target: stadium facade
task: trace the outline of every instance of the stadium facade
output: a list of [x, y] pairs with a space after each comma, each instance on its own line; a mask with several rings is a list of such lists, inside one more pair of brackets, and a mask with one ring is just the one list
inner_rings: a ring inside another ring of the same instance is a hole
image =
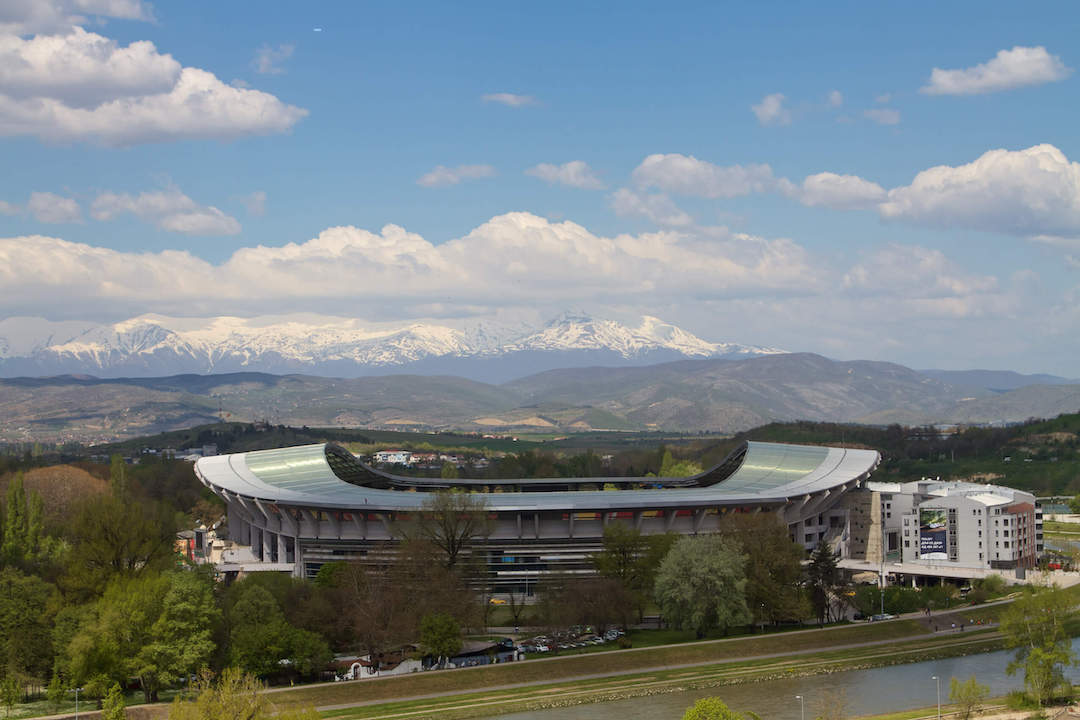
[[644, 534], [669, 532], [692, 534], [716, 531], [726, 513], [773, 513], [788, 526], [791, 538], [809, 549], [826, 540], [844, 557], [852, 540], [851, 508], [845, 497], [863, 487], [881, 459], [874, 450], [751, 442], [745, 442], [715, 466], [695, 476], [683, 478], [629, 477], [521, 479], [508, 480], [415, 478], [391, 474], [365, 464], [339, 445], [325, 444], [206, 457], [195, 464], [196, 476], [227, 504], [230, 539], [252, 550], [248, 570], [273, 569], [311, 578], [324, 563], [340, 560], [386, 561], [396, 552], [395, 523], [422, 509], [431, 491], [450, 488], [483, 492], [494, 530], [471, 549], [486, 560], [488, 586], [493, 592], [525, 591], [548, 572], [591, 574], [590, 553], [600, 550], [604, 527], [613, 522], [630, 523]]

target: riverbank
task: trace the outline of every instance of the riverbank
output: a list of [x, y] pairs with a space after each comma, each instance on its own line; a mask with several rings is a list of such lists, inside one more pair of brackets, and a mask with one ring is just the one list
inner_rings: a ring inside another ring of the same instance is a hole
[[536, 683], [511, 687], [491, 688], [476, 692], [448, 694], [394, 701], [367, 700], [342, 706], [322, 706], [318, 708], [323, 716], [351, 720], [388, 720], [396, 718], [463, 720], [507, 713], [558, 708], [660, 694], [785, 678], [791, 678], [887, 666], [989, 651], [1000, 649], [1002, 641], [997, 632], [990, 630], [964, 635], [941, 636], [903, 642], [889, 641], [830, 651], [821, 651], [810, 656], [781, 652], [770, 657], [681, 667], [656, 667], [643, 672], [601, 677], [579, 677], [564, 683]]

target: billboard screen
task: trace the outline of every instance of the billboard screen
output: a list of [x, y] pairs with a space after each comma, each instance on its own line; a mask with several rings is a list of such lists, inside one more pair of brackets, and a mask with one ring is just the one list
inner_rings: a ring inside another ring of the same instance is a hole
[[947, 559], [947, 520], [946, 509], [919, 509], [920, 523], [919, 554], [921, 559]]

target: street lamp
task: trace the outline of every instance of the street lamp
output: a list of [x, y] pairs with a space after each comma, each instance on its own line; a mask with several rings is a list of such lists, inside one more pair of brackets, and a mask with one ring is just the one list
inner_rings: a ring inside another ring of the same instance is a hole
[[805, 720], [804, 696], [800, 695], [797, 695], [794, 697], [800, 701], [800, 716], [801, 720]]
[[79, 692], [84, 689], [80, 687], [77, 687], [72, 690], [75, 694], [75, 720], [78, 720], [79, 714]]
[[941, 718], [941, 710], [940, 687], [940, 677], [935, 675], [930, 678], [936, 680], [937, 694], [937, 719], [940, 720]]

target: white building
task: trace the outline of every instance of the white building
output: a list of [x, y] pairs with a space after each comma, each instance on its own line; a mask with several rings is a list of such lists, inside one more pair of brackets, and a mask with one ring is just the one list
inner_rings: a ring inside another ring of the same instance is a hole
[[393, 464], [410, 465], [412, 462], [412, 452], [401, 450], [385, 450], [374, 453], [373, 458], [375, 463], [382, 464]]
[[1034, 569], [1043, 548], [1042, 513], [1031, 493], [1000, 486], [963, 482], [947, 482], [925, 479], [920, 481], [901, 483], [868, 482], [866, 489], [878, 495], [879, 513], [883, 535], [877, 536], [884, 547], [886, 561], [898, 560], [906, 565], [945, 566], [993, 570]]

